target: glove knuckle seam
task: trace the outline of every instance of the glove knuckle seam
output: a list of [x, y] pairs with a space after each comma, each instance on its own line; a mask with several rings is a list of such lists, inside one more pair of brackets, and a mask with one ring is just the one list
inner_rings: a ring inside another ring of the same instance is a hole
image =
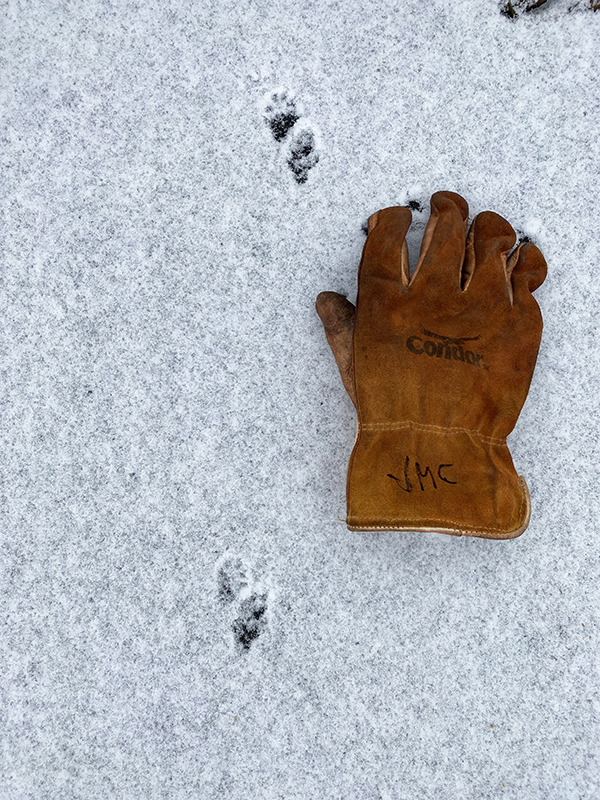
[[476, 437], [485, 442], [498, 445], [506, 446], [506, 439], [497, 437], [488, 437], [476, 430], [459, 427], [444, 427], [431, 424], [426, 424], [409, 421], [391, 423], [383, 422], [367, 423], [362, 425], [361, 429], [366, 432], [370, 432], [400, 430], [406, 428], [411, 428], [440, 435], [451, 435], [459, 433], [465, 433]]

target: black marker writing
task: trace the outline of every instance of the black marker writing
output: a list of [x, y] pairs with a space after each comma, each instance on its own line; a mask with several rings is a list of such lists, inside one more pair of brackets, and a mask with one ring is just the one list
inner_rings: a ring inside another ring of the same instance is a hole
[[409, 456], [406, 456], [404, 468], [404, 485], [402, 485], [402, 481], [398, 478], [391, 474], [388, 474], [387, 477], [391, 478], [396, 481], [399, 487], [404, 491], [410, 493], [413, 487], [408, 474], [409, 465], [410, 461]]
[[[431, 485], [434, 490], [438, 488], [434, 474], [430, 466], [426, 465], [423, 471], [419, 462], [414, 462], [414, 471], [420, 487], [423, 492], [429, 484], [424, 480], [428, 475], [431, 480]], [[414, 487], [409, 475], [410, 469], [410, 457], [406, 456], [404, 464], [403, 479], [399, 478], [389, 472], [387, 476], [395, 481], [399, 488], [408, 493], [412, 492]], [[438, 464], [436, 472], [437, 478], [443, 482], [452, 485], [456, 485], [457, 481], [451, 480], [451, 478], [441, 472], [447, 470], [453, 467], [453, 464]]]

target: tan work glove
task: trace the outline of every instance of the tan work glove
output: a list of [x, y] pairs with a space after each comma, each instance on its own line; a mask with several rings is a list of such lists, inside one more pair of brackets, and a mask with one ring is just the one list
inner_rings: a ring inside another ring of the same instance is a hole
[[532, 293], [546, 278], [546, 263], [539, 249], [531, 243], [522, 244], [507, 258], [517, 239], [507, 220], [492, 212], [483, 212], [474, 219], [465, 242], [469, 208], [465, 200], [453, 192], [437, 192], [431, 199], [431, 216], [423, 237], [419, 261], [410, 279], [406, 236], [412, 217], [408, 207], [388, 207], [371, 216], [359, 271], [357, 307], [333, 291], [320, 293], [316, 305], [345, 386], [358, 412], [358, 431], [347, 474], [347, 525], [350, 530], [421, 530], [499, 539], [517, 537], [526, 529], [530, 516], [530, 500], [525, 480], [517, 475], [506, 443], [527, 396], [541, 339], [543, 318]]

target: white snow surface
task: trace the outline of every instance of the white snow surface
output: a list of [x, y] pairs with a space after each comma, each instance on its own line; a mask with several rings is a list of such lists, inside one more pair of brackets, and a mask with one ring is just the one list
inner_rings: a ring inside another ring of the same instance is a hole
[[[26, 2], [5, 0], [0, 11], [1, 261], [0, 788], [1, 800], [283, 798], [423, 800], [579, 800], [600, 797], [599, 362], [600, 12], [559, 0], [509, 20], [496, 0], [314, 0], [105, 0]], [[346, 465], [355, 437], [355, 419], [313, 305], [319, 291], [328, 289], [354, 296], [365, 221], [377, 208], [417, 201], [409, 247], [414, 260], [434, 190], [459, 191], [472, 211], [495, 210], [538, 244], [548, 261], [548, 279], [537, 293], [546, 328], [531, 391], [509, 445], [518, 471], [527, 478], [532, 497], [532, 522], [522, 538], [504, 542], [421, 533], [349, 533], [344, 525]], [[276, 142], [267, 117], [290, 101], [299, 116]]]

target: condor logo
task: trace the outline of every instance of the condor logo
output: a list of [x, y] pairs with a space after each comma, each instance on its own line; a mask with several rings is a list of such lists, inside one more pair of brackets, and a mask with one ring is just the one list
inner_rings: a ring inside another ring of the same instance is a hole
[[488, 368], [483, 363], [484, 356], [463, 347], [464, 343], [478, 340], [481, 336], [471, 337], [453, 338], [437, 334], [423, 328], [424, 336], [414, 335], [408, 338], [406, 344], [410, 352], [420, 355], [424, 353], [430, 357], [444, 358], [464, 362], [477, 367]]

